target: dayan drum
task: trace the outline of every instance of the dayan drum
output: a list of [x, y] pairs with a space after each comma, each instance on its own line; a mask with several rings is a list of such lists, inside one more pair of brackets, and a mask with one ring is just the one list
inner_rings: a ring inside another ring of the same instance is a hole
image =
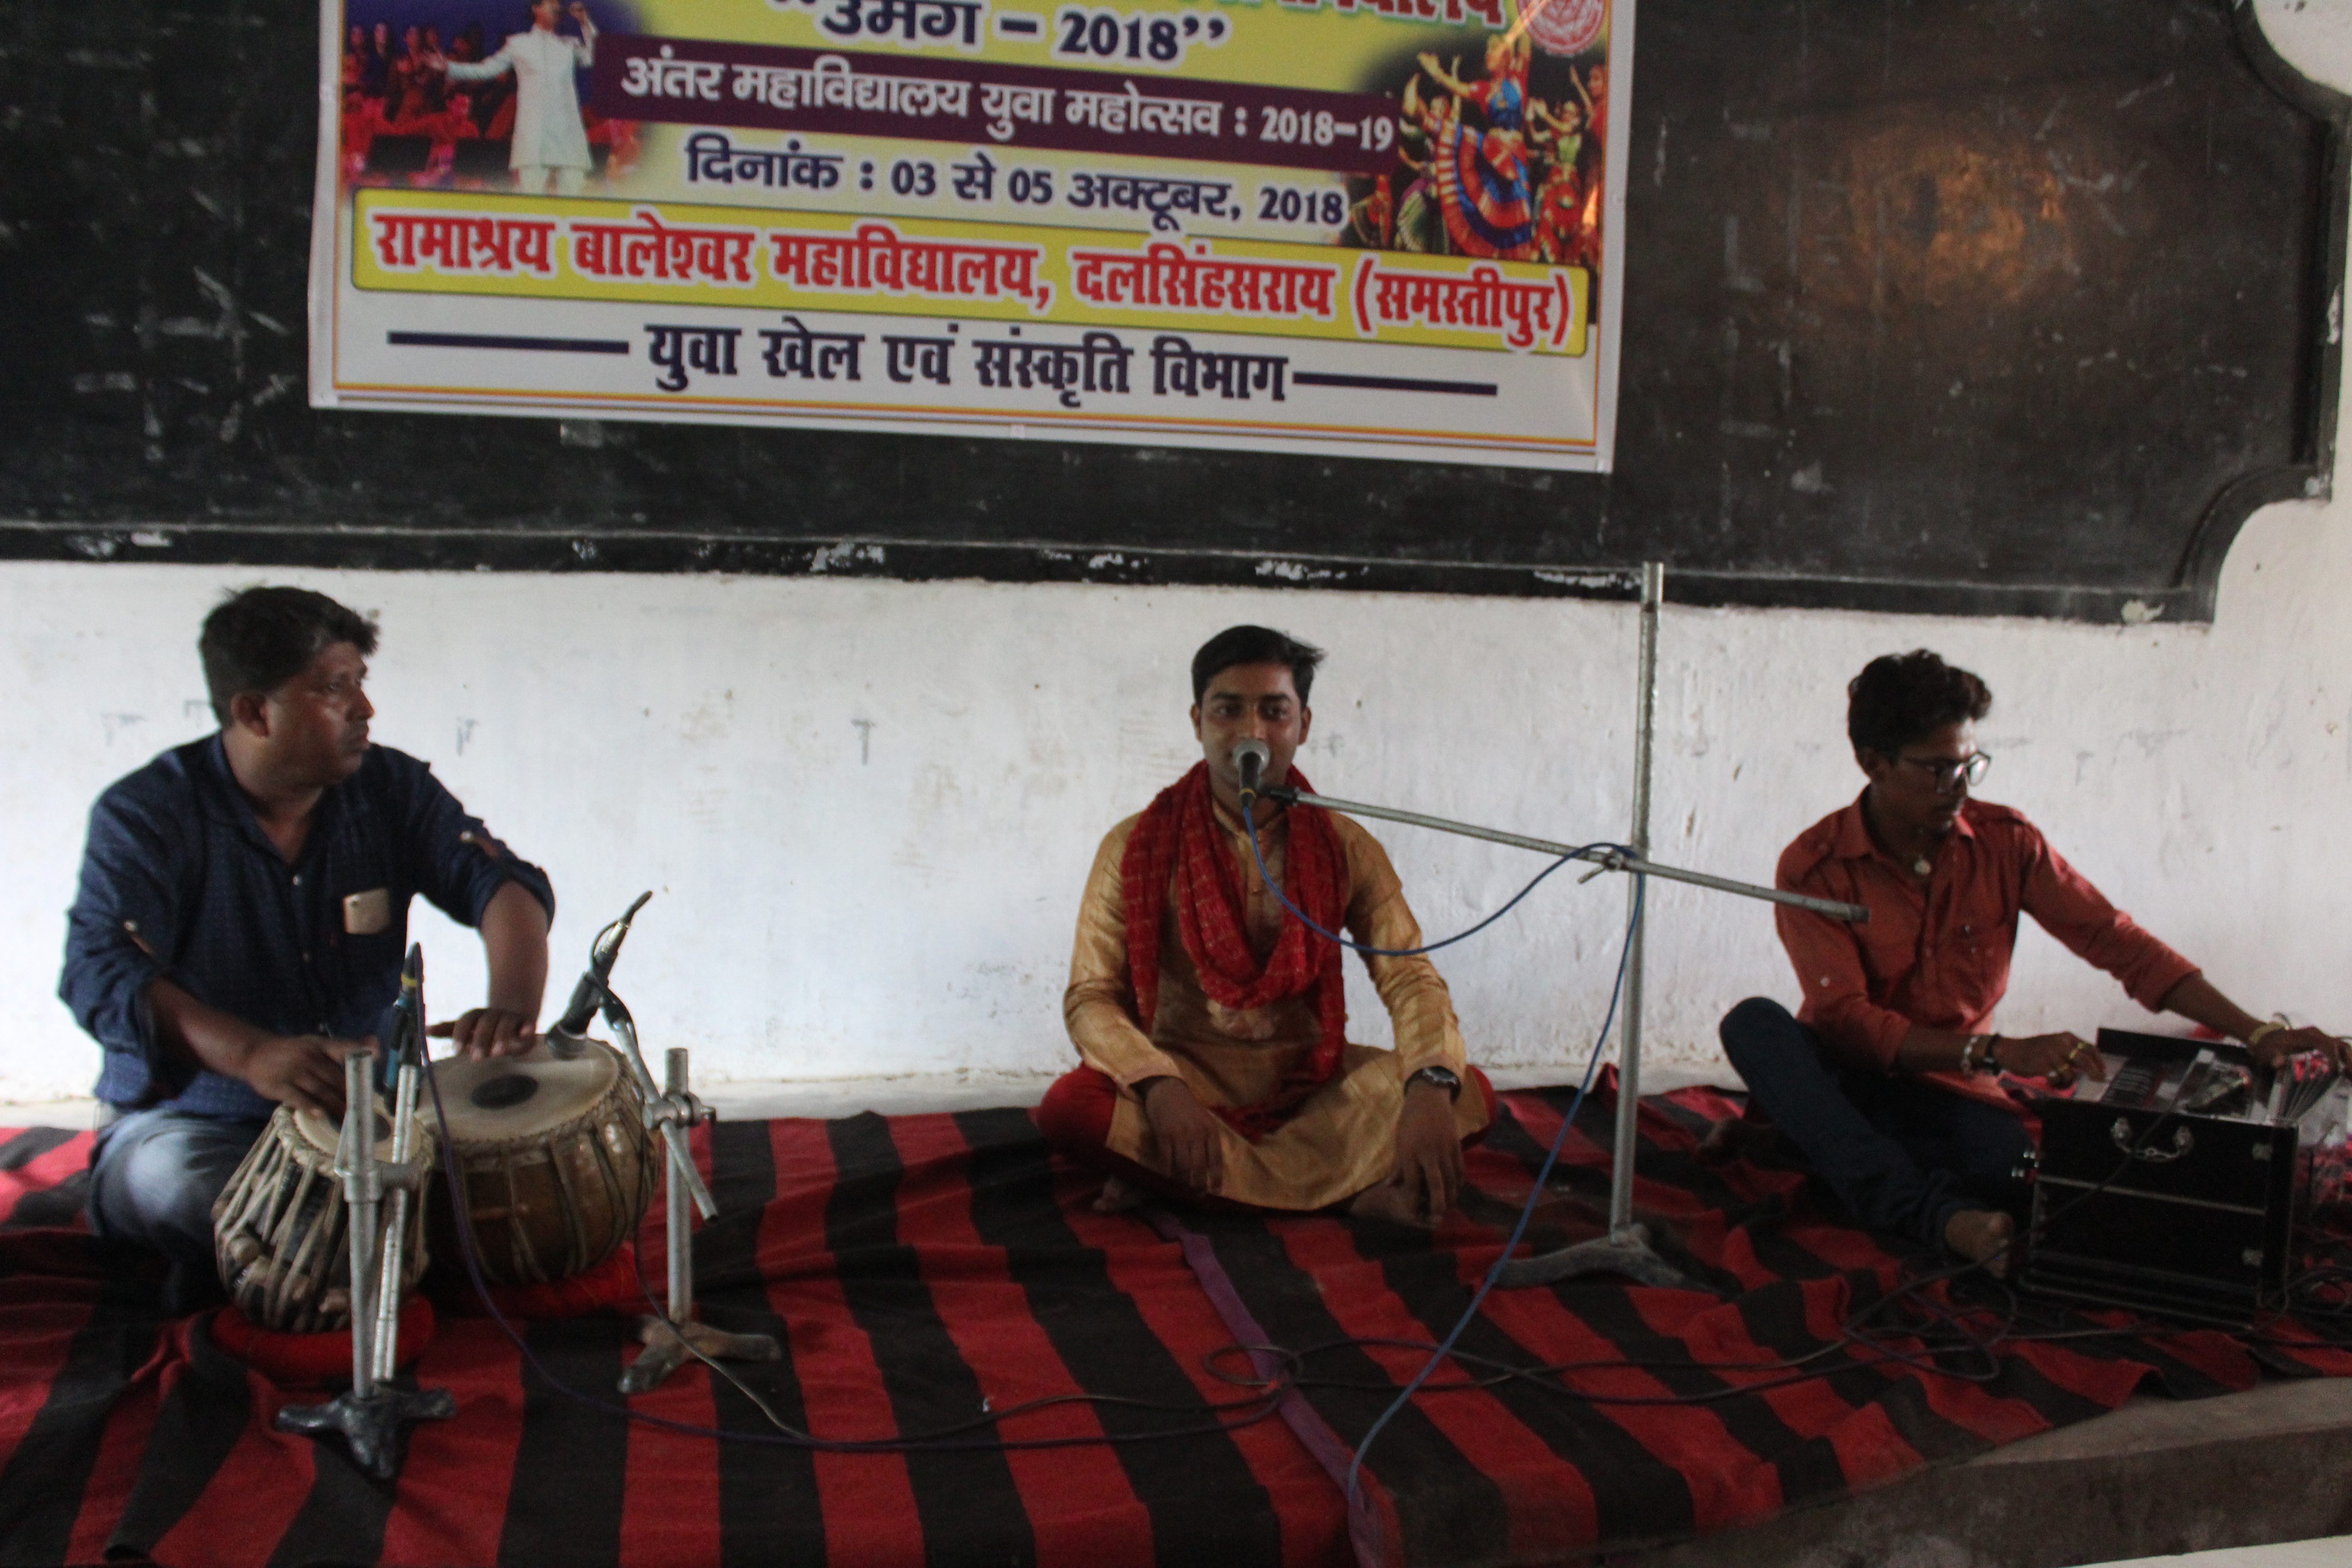
[[[446, 1058], [431, 1065], [446, 1122], [447, 1158], [460, 1179], [483, 1275], [494, 1284], [535, 1285], [579, 1275], [606, 1259], [631, 1237], [650, 1199], [659, 1167], [648, 1157], [638, 1087], [617, 1052], [600, 1042], [590, 1042], [583, 1056], [555, 1060], [541, 1047], [524, 1058], [484, 1059]], [[434, 1245], [447, 1259], [462, 1258], [446, 1185], [436, 1182], [430, 1205]]]
[[[278, 1332], [318, 1332], [349, 1328], [351, 1295], [349, 1213], [342, 1180], [333, 1170], [341, 1127], [338, 1120], [281, 1105], [215, 1205], [215, 1253], [221, 1281], [240, 1310], [257, 1327]], [[403, 1275], [403, 1294], [414, 1286], [426, 1266], [421, 1205], [411, 1202]], [[429, 1170], [435, 1159], [433, 1136], [420, 1116], [412, 1137], [412, 1159]], [[384, 1163], [393, 1159], [392, 1126], [380, 1101], [374, 1118], [375, 1158]]]

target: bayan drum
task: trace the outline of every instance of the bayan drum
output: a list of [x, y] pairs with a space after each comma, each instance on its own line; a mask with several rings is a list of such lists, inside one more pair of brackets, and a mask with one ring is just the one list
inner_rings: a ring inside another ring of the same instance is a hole
[[[258, 1328], [278, 1332], [313, 1332], [349, 1329], [351, 1299], [349, 1213], [341, 1178], [333, 1172], [341, 1123], [315, 1112], [281, 1105], [215, 1205], [215, 1256], [222, 1283], [242, 1313]], [[426, 1265], [420, 1205], [412, 1205], [403, 1273], [403, 1292], [413, 1288]], [[429, 1171], [436, 1156], [429, 1125], [419, 1117], [412, 1142], [415, 1163]], [[375, 1158], [389, 1163], [394, 1150], [389, 1115], [380, 1102], [374, 1118]]]
[[[568, 1061], [549, 1056], [543, 1044], [525, 1057], [478, 1061], [457, 1058], [430, 1064], [446, 1123], [447, 1156], [460, 1181], [483, 1275], [496, 1285], [530, 1286], [578, 1276], [611, 1257], [633, 1234], [658, 1180], [659, 1166], [648, 1154], [639, 1088], [618, 1053], [602, 1042], [589, 1042], [585, 1054]], [[445, 1184], [436, 1182], [428, 1205], [434, 1246], [453, 1260], [462, 1257]], [[420, 1097], [419, 1111], [430, 1114], [429, 1093]]]

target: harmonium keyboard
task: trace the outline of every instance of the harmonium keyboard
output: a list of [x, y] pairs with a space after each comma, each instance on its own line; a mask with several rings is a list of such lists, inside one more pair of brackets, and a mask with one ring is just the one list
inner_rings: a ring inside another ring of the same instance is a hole
[[2034, 1293], [2241, 1327], [2284, 1304], [2296, 1226], [2312, 1211], [2345, 1198], [2347, 1112], [2352, 1084], [2315, 1058], [2299, 1058], [2274, 1072], [2255, 1066], [2246, 1049], [2232, 1044], [2104, 1029], [2095, 1042], [2110, 1070], [2106, 1082], [2082, 1079], [2072, 1097], [2040, 1100], [2042, 1137], [2021, 1286]]

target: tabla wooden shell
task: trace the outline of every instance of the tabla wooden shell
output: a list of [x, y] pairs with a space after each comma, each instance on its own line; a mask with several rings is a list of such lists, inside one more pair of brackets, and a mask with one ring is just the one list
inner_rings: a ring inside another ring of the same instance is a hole
[[[446, 1156], [463, 1188], [483, 1275], [494, 1284], [529, 1286], [574, 1277], [604, 1261], [632, 1236], [652, 1195], [659, 1167], [648, 1158], [640, 1090], [617, 1052], [601, 1042], [589, 1042], [588, 1051], [573, 1060], [554, 1060], [541, 1046], [526, 1057], [479, 1061], [451, 1058], [432, 1064], [446, 1123]], [[455, 1263], [461, 1256], [446, 1184], [436, 1183], [428, 1224], [438, 1254]]]
[[[313, 1332], [349, 1329], [350, 1321], [350, 1218], [341, 1179], [332, 1172], [341, 1124], [317, 1113], [281, 1105], [215, 1205], [215, 1258], [222, 1283], [241, 1311], [258, 1327], [278, 1332]], [[411, 1202], [402, 1293], [413, 1288], [426, 1266], [422, 1205]], [[436, 1158], [430, 1129], [420, 1116], [413, 1138], [413, 1159], [430, 1170]], [[388, 1114], [378, 1103], [376, 1159], [388, 1162], [394, 1153]]]

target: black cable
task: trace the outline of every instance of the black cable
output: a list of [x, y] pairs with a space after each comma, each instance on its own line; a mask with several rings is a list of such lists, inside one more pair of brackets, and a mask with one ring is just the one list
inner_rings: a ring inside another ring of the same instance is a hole
[[1596, 849], [1607, 849], [1622, 855], [1638, 857], [1630, 847], [1599, 840], [1563, 854], [1538, 873], [1511, 900], [1475, 924], [1448, 938], [1412, 948], [1389, 949], [1359, 942], [1319, 925], [1291, 901], [1271, 873], [1264, 858], [1253, 814], [1245, 806], [1243, 816], [1253, 855], [1263, 882], [1291, 914], [1310, 931], [1346, 948], [1369, 956], [1407, 957], [1423, 955], [1453, 945], [1484, 931], [1510, 911], [1554, 871]]

